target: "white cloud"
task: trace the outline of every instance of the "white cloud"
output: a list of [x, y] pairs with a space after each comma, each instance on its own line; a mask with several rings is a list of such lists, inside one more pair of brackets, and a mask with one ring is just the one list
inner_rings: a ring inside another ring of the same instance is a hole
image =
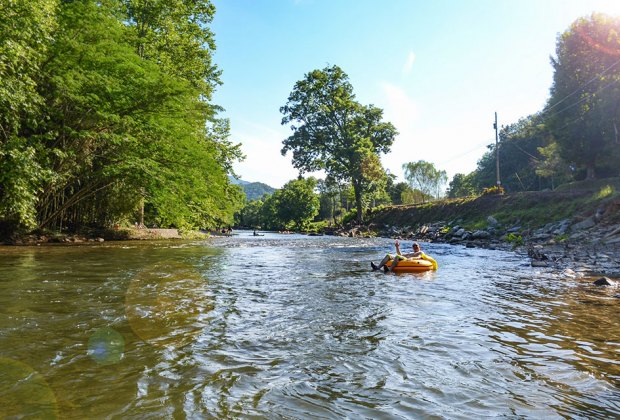
[[386, 102], [384, 107], [385, 119], [393, 123], [399, 131], [401, 137], [407, 137], [410, 133], [414, 123], [418, 118], [419, 113], [417, 104], [407, 93], [403, 88], [386, 82], [382, 82], [381, 86]]
[[231, 129], [231, 141], [242, 143], [242, 151], [247, 156], [245, 160], [234, 165], [235, 172], [243, 180], [251, 182], [263, 182], [275, 188], [279, 188], [285, 183], [295, 177], [297, 172], [292, 166], [290, 158], [281, 155], [282, 142], [289, 134], [287, 128], [276, 129], [248, 121], [235, 120]]
[[411, 73], [415, 59], [415, 54], [413, 51], [409, 51], [407, 58], [403, 66], [402, 71], [403, 75], [407, 75]]

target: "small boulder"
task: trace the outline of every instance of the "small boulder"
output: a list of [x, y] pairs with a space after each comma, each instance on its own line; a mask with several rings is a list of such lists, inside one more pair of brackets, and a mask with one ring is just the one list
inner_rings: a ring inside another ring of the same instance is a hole
[[534, 267], [547, 267], [549, 266], [547, 262], [546, 261], [532, 260], [531, 262], [531, 266]]
[[473, 239], [487, 239], [491, 236], [489, 232], [482, 230], [476, 230], [472, 235]]
[[588, 229], [593, 227], [597, 224], [593, 217], [590, 217], [580, 222], [573, 225], [572, 224], [571, 230], [576, 231]]
[[593, 282], [594, 285], [599, 286], [617, 286], [618, 284], [619, 283], [615, 281], [610, 279], [607, 277], [602, 277]]

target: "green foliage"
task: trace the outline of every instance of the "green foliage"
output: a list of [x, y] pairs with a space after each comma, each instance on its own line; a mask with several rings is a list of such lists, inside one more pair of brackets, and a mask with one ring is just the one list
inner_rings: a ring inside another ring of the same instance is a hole
[[481, 194], [482, 195], [502, 195], [506, 192], [502, 186], [494, 186], [492, 187], [484, 188]]
[[346, 213], [345, 214], [342, 219], [342, 225], [346, 225], [350, 223], [354, 220], [358, 220], [357, 213], [357, 209], [353, 208], [355, 209], [352, 209]]
[[476, 193], [476, 189], [473, 183], [474, 172], [467, 175], [458, 173], [454, 175], [452, 181], [450, 181], [449, 186], [447, 193], [448, 198], [453, 198], [471, 196]]
[[318, 214], [319, 206], [319, 200], [318, 195], [313, 192], [318, 182], [313, 177], [306, 179], [299, 179], [290, 181], [274, 193], [274, 196], [277, 201], [278, 209], [277, 211], [278, 219], [286, 225], [293, 223], [295, 229], [299, 231]]
[[438, 199], [443, 186], [447, 181], [447, 176], [446, 171], [436, 169], [432, 163], [421, 160], [419, 161], [406, 163], [402, 166], [405, 173], [405, 177], [413, 191], [417, 190], [422, 193], [422, 199], [424, 203], [425, 198], [433, 195]]
[[601, 188], [599, 192], [595, 195], [595, 199], [601, 199], [613, 196], [614, 192], [614, 190], [613, 186], [609, 185], [605, 185], [605, 186]]
[[41, 67], [46, 57], [52, 34], [56, 26], [56, 16], [57, 0], [6, 0], [0, 3], [0, 231], [8, 232], [21, 228], [29, 229], [36, 226], [36, 209], [37, 197], [41, 190], [42, 183], [50, 174], [42, 164], [38, 156], [41, 150], [41, 145], [38, 139], [31, 138], [29, 133], [36, 129], [42, 119], [40, 115], [44, 101], [37, 88], [40, 78]]
[[416, 204], [423, 203], [431, 201], [433, 197], [430, 195], [426, 194], [421, 191], [417, 189], [411, 189], [410, 187], [401, 193], [401, 202], [404, 204]]
[[[0, 216], [14, 225], [11, 229], [39, 227], [60, 229], [94, 225], [103, 226], [134, 219], [137, 208], [144, 204], [147, 223], [185, 228], [210, 227], [231, 223], [233, 215], [243, 201], [242, 191], [227, 180], [234, 162], [243, 158], [239, 146], [228, 141], [229, 123], [216, 117], [217, 107], [207, 102], [214, 87], [219, 83], [217, 70], [211, 63], [213, 45], [208, 25], [214, 10], [210, 2], [149, 2], [150, 6], [140, 1], [96, 1], [62, 2], [25, 0], [21, 2], [9, 1], [9, 9], [0, 9], [0, 43], [17, 49], [4, 48], [0, 68]], [[11, 30], [17, 21], [22, 28]]]
[[554, 70], [553, 84], [548, 104], [545, 111], [548, 124], [558, 143], [560, 154], [564, 160], [586, 171], [586, 179], [593, 179], [596, 175], [609, 176], [617, 176], [620, 172], [620, 149], [618, 145], [618, 128], [620, 116], [620, 107], [617, 99], [620, 95], [620, 69], [617, 65], [620, 37], [620, 17], [612, 17], [595, 13], [591, 17], [578, 19], [558, 39], [556, 50], [556, 57], [552, 59]]
[[391, 200], [392, 204], [399, 205], [404, 204], [403, 199], [403, 194], [412, 190], [406, 182], [401, 182], [394, 184], [393, 182], [388, 184], [386, 188]]
[[264, 201], [260, 199], [258, 200], [252, 200], [246, 203], [246, 205], [239, 212], [236, 217], [236, 224], [245, 227], [256, 229], [260, 229], [266, 226], [265, 222], [263, 218], [263, 209]]
[[[551, 156], [543, 156], [540, 151], [553, 143], [553, 138], [546, 125], [542, 123], [540, 115], [534, 114], [520, 120], [516, 123], [503, 127], [500, 132], [499, 152], [500, 172], [501, 183], [507, 191], [535, 191], [553, 187], [555, 182], [563, 181], [561, 174], [565, 174], [569, 166], [563, 162], [545, 160]], [[495, 145], [490, 145], [488, 150], [478, 162], [477, 168], [470, 180], [479, 192], [485, 185], [496, 184], [496, 164]], [[537, 168], [547, 166], [549, 171], [537, 171]]]
[[282, 125], [290, 124], [293, 134], [283, 141], [282, 155], [292, 151], [293, 165], [302, 172], [314, 171], [322, 169], [334, 179], [350, 181], [354, 189], [358, 220], [362, 220], [364, 195], [371, 191], [385, 176], [377, 154], [388, 152], [397, 133], [393, 125], [382, 121], [384, 111], [371, 105], [364, 106], [357, 102], [347, 75], [337, 65], [306, 74], [304, 79], [297, 82], [286, 103], [280, 110], [283, 115]]
[[523, 237], [514, 233], [508, 233], [506, 236], [506, 241], [509, 243], [513, 244], [513, 246], [522, 246], [524, 243]]
[[535, 173], [539, 176], [550, 180], [552, 191], [559, 184], [570, 181], [572, 178], [569, 167], [562, 159], [559, 153], [559, 148], [558, 143], [554, 141], [547, 146], [543, 147], [538, 147], [537, 150], [540, 156], [540, 159], [534, 163]]
[[241, 185], [248, 201], [255, 200], [262, 198], [266, 194], [273, 194], [276, 190], [276, 189], [266, 184], [259, 182], [252, 182]]

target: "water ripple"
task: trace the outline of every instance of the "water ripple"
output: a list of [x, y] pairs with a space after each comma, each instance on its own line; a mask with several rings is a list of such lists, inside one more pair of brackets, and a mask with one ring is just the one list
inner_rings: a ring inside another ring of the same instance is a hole
[[[369, 271], [369, 260], [377, 261], [394, 246], [390, 240], [267, 234], [256, 238], [247, 231], [231, 237], [199, 242], [169, 242], [20, 250], [0, 255], [0, 272], [10, 274], [0, 279], [0, 346], [4, 360], [13, 360], [49, 386], [48, 397], [61, 417], [186, 418], [268, 417], [273, 418], [464, 418], [489, 417], [558, 418], [566, 417], [611, 418], [620, 416], [620, 327], [617, 315], [619, 301], [588, 285], [587, 280], [566, 279], [551, 270], [533, 270], [518, 254], [427, 243], [423, 248], [440, 262], [438, 272], [397, 275]], [[27, 412], [50, 409], [31, 402]]]

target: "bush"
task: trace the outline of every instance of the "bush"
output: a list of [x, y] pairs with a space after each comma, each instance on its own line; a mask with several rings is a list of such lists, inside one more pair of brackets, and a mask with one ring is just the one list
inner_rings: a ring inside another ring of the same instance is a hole
[[520, 246], [522, 246], [524, 242], [522, 237], [523, 236], [512, 233], [508, 233], [506, 237], [506, 241], [510, 243], [515, 247]]
[[490, 187], [483, 189], [483, 190], [481, 195], [502, 195], [505, 193], [505, 189], [500, 185], [501, 186], [496, 186]]

